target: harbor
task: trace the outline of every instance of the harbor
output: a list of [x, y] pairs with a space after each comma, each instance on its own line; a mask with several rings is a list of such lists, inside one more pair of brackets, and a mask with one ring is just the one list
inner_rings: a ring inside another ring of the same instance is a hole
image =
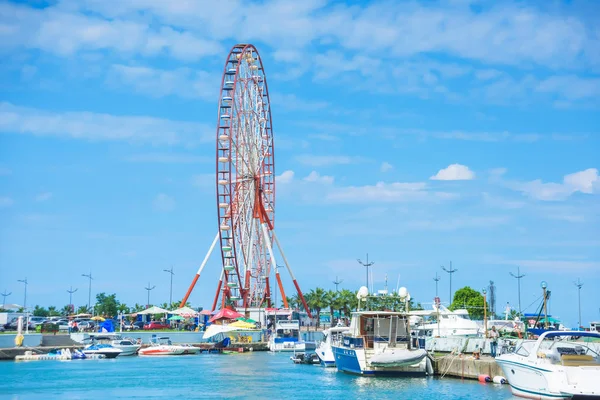
[[441, 2], [234, 0], [224, 2], [123, 0], [117, 3], [19, 0], [1, 2], [0, 138], [0, 397], [13, 400], [113, 398], [118, 399], [398, 399], [443, 400], [481, 399], [600, 400], [600, 312], [596, 282], [600, 282], [600, 161], [600, 71], [597, 20], [600, 2]]

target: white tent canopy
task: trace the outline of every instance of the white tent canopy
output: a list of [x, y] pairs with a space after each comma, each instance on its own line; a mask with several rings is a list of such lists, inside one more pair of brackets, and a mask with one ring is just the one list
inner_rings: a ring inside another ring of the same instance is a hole
[[185, 306], [169, 312], [169, 313], [179, 315], [186, 317], [191, 316], [195, 316], [199, 313], [198, 312], [189, 307]]
[[157, 314], [164, 314], [169, 313], [169, 311], [161, 308], [159, 307], [153, 306], [136, 314], [138, 314], [138, 315]]
[[203, 339], [207, 339], [216, 335], [223, 333], [234, 331], [244, 331], [249, 330], [249, 329], [224, 325], [211, 324], [206, 330], [203, 335]]

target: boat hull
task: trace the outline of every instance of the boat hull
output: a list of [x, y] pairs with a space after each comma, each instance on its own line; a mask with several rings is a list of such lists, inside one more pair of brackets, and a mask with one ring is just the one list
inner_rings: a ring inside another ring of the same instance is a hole
[[332, 346], [335, 359], [335, 363], [338, 370], [347, 373], [366, 376], [413, 376], [422, 377], [426, 376], [426, 356], [410, 365], [392, 366], [373, 366], [368, 363], [364, 349], [354, 349]]
[[559, 373], [548, 369], [526, 364], [525, 360], [507, 360], [496, 357], [496, 361], [502, 369], [504, 375], [507, 379], [513, 395], [525, 398], [545, 400], [560, 399], [571, 399], [572, 395], [561, 393], [560, 386], [566, 384], [563, 373]]
[[138, 350], [138, 355], [143, 356], [161, 356], [182, 355], [185, 353], [185, 348], [181, 347], [177, 347], [167, 348], [159, 346], [153, 346], [155, 347], [150, 347]]

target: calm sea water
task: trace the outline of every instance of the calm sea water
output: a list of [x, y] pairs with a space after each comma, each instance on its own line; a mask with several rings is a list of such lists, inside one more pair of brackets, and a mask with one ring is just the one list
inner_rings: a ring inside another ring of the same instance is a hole
[[30, 362], [0, 362], [0, 398], [5, 399], [169, 399], [210, 398], [233, 399], [237, 398], [278, 399], [436, 399], [512, 399], [508, 385], [500, 386], [450, 378], [367, 378], [348, 375], [318, 366], [293, 364], [286, 353], [257, 352], [231, 355], [209, 354], [150, 358], [138, 357], [127, 357], [108, 360], [40, 361]]

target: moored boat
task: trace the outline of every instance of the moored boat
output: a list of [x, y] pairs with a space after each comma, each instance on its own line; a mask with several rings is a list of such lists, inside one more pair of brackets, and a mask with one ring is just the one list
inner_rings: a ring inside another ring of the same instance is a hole
[[320, 361], [320, 364], [325, 367], [335, 367], [335, 359], [332, 348], [332, 344], [339, 344], [342, 339], [343, 333], [348, 332], [350, 328], [343, 326], [336, 326], [327, 329], [323, 331], [323, 339], [316, 348], [315, 352]]
[[275, 323], [275, 330], [269, 338], [269, 350], [273, 352], [303, 352], [317, 349], [314, 342], [308, 342], [303, 340], [300, 336], [300, 325], [299, 320], [280, 320]]
[[160, 337], [158, 338], [152, 338], [150, 346], [145, 348], [141, 348], [137, 353], [141, 356], [159, 356], [178, 355], [182, 355], [186, 353], [187, 347], [179, 345], [173, 345], [168, 337]]
[[[587, 337], [600, 339], [600, 333], [576, 331], [546, 331], [540, 335], [537, 341], [524, 341], [513, 353], [501, 355], [495, 359], [508, 381], [513, 395], [533, 399], [569, 399], [574, 397], [581, 398], [600, 398], [600, 355], [584, 342], [572, 340], [574, 338]], [[549, 341], [545, 339], [554, 339]]]
[[85, 347], [82, 351], [86, 356], [93, 355], [102, 355], [107, 358], [115, 358], [121, 354], [122, 350], [116, 348], [109, 344], [97, 343], [99, 344], [91, 344]]
[[404, 312], [388, 311], [357, 311], [352, 314], [350, 330], [344, 333], [341, 343], [331, 345], [338, 371], [369, 376], [424, 376], [429, 372], [433, 372], [426, 350], [412, 347], [409, 329], [408, 314]]

